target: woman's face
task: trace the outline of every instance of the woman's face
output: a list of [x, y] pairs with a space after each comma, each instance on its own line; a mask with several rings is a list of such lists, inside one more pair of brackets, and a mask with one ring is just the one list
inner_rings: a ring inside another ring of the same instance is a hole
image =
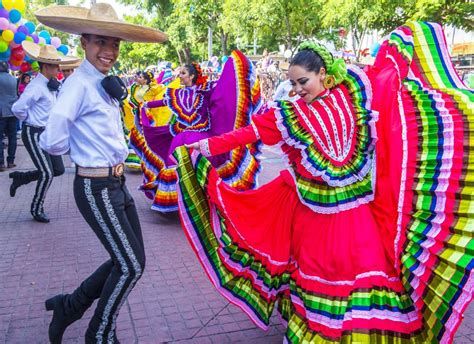
[[288, 73], [288, 77], [292, 86], [294, 91], [308, 104], [312, 102], [319, 94], [325, 90], [323, 85], [323, 81], [326, 75], [326, 72], [324, 68], [320, 69], [319, 73], [312, 71], [308, 71], [303, 67], [298, 65], [290, 66]]
[[142, 74], [138, 74], [136, 77], [136, 82], [140, 85], [145, 85], [146, 83], [146, 81]]
[[29, 76], [25, 76], [24, 81], [25, 84], [28, 84], [30, 81], [30, 77]]
[[192, 73], [190, 76], [188, 69], [184, 67], [182, 68], [181, 68], [179, 76], [181, 81], [181, 84], [188, 87], [193, 85], [192, 79], [194, 75]]

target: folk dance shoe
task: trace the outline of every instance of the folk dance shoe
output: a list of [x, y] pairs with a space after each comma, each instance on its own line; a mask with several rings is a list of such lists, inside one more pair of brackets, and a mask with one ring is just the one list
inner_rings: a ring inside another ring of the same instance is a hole
[[34, 220], [41, 223], [49, 223], [50, 221], [50, 220], [46, 213], [42, 212], [41, 213], [32, 215]]
[[71, 314], [67, 314], [65, 309], [66, 299], [69, 296], [66, 294], [59, 294], [45, 301], [45, 307], [47, 311], [53, 311], [53, 316], [48, 330], [49, 338], [51, 344], [61, 344], [63, 335], [67, 327], [74, 322], [82, 317], [83, 312], [78, 312]]
[[24, 184], [20, 181], [20, 172], [16, 171], [9, 173], [9, 178], [13, 179], [12, 180], [12, 184], [10, 186], [10, 195], [11, 197], [15, 197], [17, 188]]

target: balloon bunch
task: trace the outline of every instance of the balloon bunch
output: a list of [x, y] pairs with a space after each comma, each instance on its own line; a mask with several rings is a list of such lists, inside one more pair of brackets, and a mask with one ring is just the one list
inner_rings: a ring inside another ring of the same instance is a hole
[[37, 32], [35, 24], [22, 18], [25, 11], [25, 0], [0, 0], [0, 61], [7, 61], [12, 70], [20, 70], [23, 72], [27, 72], [31, 70], [35, 71], [39, 70], [38, 62], [33, 60], [26, 56], [21, 44], [25, 40], [40, 44], [40, 45], [49, 44], [53, 45], [62, 55], [67, 55], [69, 49], [67, 45], [62, 44], [60, 38], [56, 37], [52, 37], [48, 31], [44, 30]]

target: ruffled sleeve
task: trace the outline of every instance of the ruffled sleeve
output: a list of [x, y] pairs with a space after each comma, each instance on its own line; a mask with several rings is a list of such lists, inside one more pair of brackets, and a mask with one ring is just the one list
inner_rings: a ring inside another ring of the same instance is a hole
[[265, 144], [270, 145], [274, 145], [278, 143], [282, 140], [281, 134], [276, 125], [274, 110], [272, 110], [260, 115], [254, 116], [250, 125], [224, 134], [200, 141], [200, 151], [206, 156], [218, 155], [229, 151], [240, 146], [243, 146], [260, 140]]
[[147, 102], [147, 107], [149, 108], [153, 108], [162, 107], [166, 105], [163, 99], [159, 99], [161, 100], [156, 100]]

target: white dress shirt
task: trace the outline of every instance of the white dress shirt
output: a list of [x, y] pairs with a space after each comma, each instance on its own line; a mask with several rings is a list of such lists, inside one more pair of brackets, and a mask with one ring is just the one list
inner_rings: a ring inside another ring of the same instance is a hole
[[49, 80], [42, 74], [38, 73], [36, 77], [29, 83], [20, 97], [14, 104], [12, 107], [12, 111], [16, 117], [30, 125], [37, 127], [45, 127], [46, 124], [50, 115], [50, 111], [56, 101], [57, 91], [50, 91], [47, 86]]
[[101, 80], [106, 76], [99, 72], [89, 61], [85, 60], [65, 82], [60, 91], [56, 104], [51, 111], [51, 120], [47, 122], [45, 130], [40, 137], [40, 147], [53, 155], [62, 155], [69, 151], [71, 159], [76, 165], [83, 167], [111, 167], [124, 162], [128, 154], [128, 150], [125, 140], [120, 117], [119, 103], [107, 94], [101, 85]]

